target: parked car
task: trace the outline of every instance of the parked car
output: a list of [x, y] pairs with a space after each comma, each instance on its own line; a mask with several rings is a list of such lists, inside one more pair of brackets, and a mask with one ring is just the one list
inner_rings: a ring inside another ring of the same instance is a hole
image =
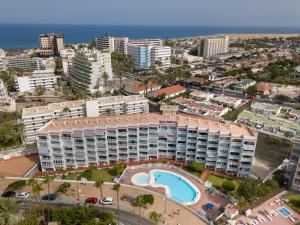
[[8, 198], [12, 198], [16, 196], [16, 192], [12, 191], [8, 191], [4, 192], [1, 196], [2, 197]]
[[20, 199], [27, 199], [29, 197], [29, 193], [27, 192], [22, 192], [18, 193], [16, 197]]
[[115, 202], [114, 201], [112, 197], [106, 197], [99, 201], [100, 204], [105, 205], [111, 205]]
[[88, 204], [97, 204], [98, 200], [96, 197], [88, 197], [90, 198], [85, 199], [85, 203]]
[[47, 194], [42, 196], [42, 200], [54, 201], [57, 197], [57, 195], [55, 194]]

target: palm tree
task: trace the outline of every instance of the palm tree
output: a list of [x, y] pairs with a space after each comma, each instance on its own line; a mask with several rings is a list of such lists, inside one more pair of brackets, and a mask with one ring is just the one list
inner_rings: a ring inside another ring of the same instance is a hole
[[[39, 212], [43, 215], [43, 219], [45, 220], [44, 213], [44, 212], [41, 207], [41, 203], [40, 192], [43, 191], [42, 184], [38, 182], [39, 181], [34, 178], [30, 178], [27, 182], [27, 185], [31, 187], [32, 193], [34, 194], [37, 204], [38, 202], [39, 208]], [[45, 221], [43, 222], [45, 223]]]
[[107, 89], [107, 82], [109, 78], [109, 76], [107, 72], [105, 71], [102, 75], [102, 79], [103, 77], [105, 87], [104, 88], [106, 92]]
[[[43, 183], [47, 185], [47, 193], [49, 196], [50, 192], [50, 184], [54, 179], [55, 178], [47, 175], [44, 180]], [[47, 218], [48, 222], [50, 221], [49, 208], [49, 201], [47, 201]]]
[[[100, 191], [101, 200], [103, 200], [103, 187], [104, 181], [102, 179], [98, 179], [95, 183], [95, 187], [99, 189]], [[102, 204], [103, 211], [104, 213], [104, 204]]]
[[116, 191], [117, 197], [117, 207], [118, 221], [118, 225], [120, 225], [119, 209], [119, 193], [121, 186], [119, 183], [115, 183], [113, 186], [113, 190]]
[[12, 220], [16, 218], [16, 216], [19, 212], [19, 208], [17, 202], [13, 199], [10, 198], [6, 199], [4, 199], [4, 198], [0, 200], [0, 224], [7, 225], [12, 225], [13, 223], [13, 221]]
[[149, 218], [154, 224], [158, 225], [160, 223], [161, 219], [161, 217], [162, 215], [154, 211], [152, 211], [149, 216]]
[[138, 195], [135, 201], [136, 206], [140, 207], [139, 208], [139, 225], [141, 225], [141, 207], [144, 207], [145, 206], [145, 202], [143, 196], [140, 195], [139, 197]]

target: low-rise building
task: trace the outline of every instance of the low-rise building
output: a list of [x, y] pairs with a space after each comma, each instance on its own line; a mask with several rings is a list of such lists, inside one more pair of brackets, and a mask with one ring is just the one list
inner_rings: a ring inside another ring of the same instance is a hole
[[44, 69], [43, 59], [37, 57], [31, 58], [27, 56], [12, 56], [6, 58], [7, 62], [7, 64], [6, 64], [8, 68], [20, 68], [22, 69], [31, 71], [36, 70], [40, 70]]
[[225, 114], [229, 111], [229, 109], [219, 105], [215, 105], [207, 102], [198, 102], [192, 99], [189, 99], [180, 97], [172, 101], [172, 105], [177, 105], [179, 109], [181, 112], [189, 114], [207, 116], [220, 117]]
[[210, 92], [207, 92], [195, 90], [196, 91], [191, 92], [190, 95], [193, 99], [200, 101], [210, 101], [210, 98], [211, 100], [214, 96], [214, 94]]
[[185, 163], [197, 162], [204, 163], [205, 167], [243, 177], [247, 177], [250, 173], [251, 166], [255, 151], [257, 135], [245, 127], [233, 124], [221, 123], [219, 121], [209, 120], [189, 115], [177, 113], [173, 107], [164, 107], [162, 113], [148, 113], [125, 115], [121, 115], [86, 118], [63, 119], [53, 120], [44, 125], [38, 132], [37, 137], [37, 143], [41, 167], [43, 171], [83, 167], [94, 165], [136, 161], [154, 159], [167, 159]]
[[159, 89], [155, 91], [150, 92], [149, 95], [150, 96], [154, 97], [163, 96], [165, 98], [171, 98], [179, 95], [186, 92], [186, 88], [180, 85], [176, 85], [168, 87]]
[[250, 87], [255, 85], [256, 83], [256, 81], [249, 79], [245, 79], [243, 80], [242, 80], [238, 82], [234, 85], [233, 89], [236, 91], [244, 92], [245, 91]]
[[161, 88], [161, 85], [158, 83], [149, 81], [147, 84], [135, 82], [130, 84], [126, 85], [125, 90], [127, 93], [132, 94], [146, 94], [152, 91], [153, 91], [157, 90]]
[[54, 71], [42, 70], [34, 70], [31, 76], [17, 76], [16, 79], [16, 87], [17, 91], [21, 93], [26, 92], [34, 92], [37, 87], [43, 87], [47, 90], [51, 90], [56, 86], [58, 78], [53, 72]]
[[289, 120], [300, 121], [300, 110], [294, 109], [290, 110], [287, 115], [287, 116]]
[[69, 101], [57, 103], [52, 103], [45, 106], [36, 107], [28, 108], [24, 108], [22, 114], [22, 120], [25, 126], [25, 138], [28, 143], [31, 143], [35, 141], [37, 131], [45, 124], [50, 120], [56, 120], [60, 118], [93, 117], [108, 114], [121, 114], [126, 113], [130, 114], [149, 112], [148, 103], [148, 99], [142, 96], [136, 95], [134, 96], [116, 96], [97, 98], [99, 99], [87, 100]]
[[242, 99], [237, 98], [223, 95], [219, 95], [221, 96], [215, 96], [215, 97], [211, 99], [211, 101], [217, 104], [221, 105], [225, 107], [234, 108], [238, 108], [242, 103]]
[[257, 114], [263, 114], [263, 115], [275, 117], [279, 114], [280, 114], [282, 107], [278, 105], [265, 103], [255, 102], [251, 105], [251, 111]]

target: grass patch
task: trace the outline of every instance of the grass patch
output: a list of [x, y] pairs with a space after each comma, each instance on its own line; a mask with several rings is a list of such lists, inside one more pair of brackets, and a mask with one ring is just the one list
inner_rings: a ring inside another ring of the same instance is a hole
[[298, 213], [300, 213], [300, 195], [295, 193], [290, 192], [285, 196], [288, 200], [288, 205], [294, 210]]
[[[239, 186], [239, 182], [232, 180], [232, 178], [230, 176], [226, 175], [220, 175], [209, 174], [207, 178], [207, 182], [208, 180], [213, 186], [226, 194], [231, 195], [235, 195], [237, 191]], [[231, 191], [228, 191], [224, 190], [223, 185], [223, 183], [227, 180], [231, 180], [234, 184], [235, 186], [235, 190]]]
[[[91, 179], [87, 179], [91, 181], [97, 181], [95, 180], [101, 179], [106, 182], [111, 182], [117, 177], [115, 174], [114, 170], [111, 168], [104, 168], [106, 169], [101, 169], [93, 171]], [[79, 174], [79, 176], [84, 176], [85, 172], [84, 170], [83, 172], [77, 173], [70, 173], [66, 175], [65, 175], [61, 178], [68, 180], [76, 180], [76, 178]]]

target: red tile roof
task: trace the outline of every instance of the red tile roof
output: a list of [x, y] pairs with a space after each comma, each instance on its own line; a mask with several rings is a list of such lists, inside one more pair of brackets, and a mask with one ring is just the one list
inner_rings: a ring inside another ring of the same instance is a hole
[[[139, 83], [135, 82], [137, 83], [131, 83], [133, 84], [129, 85], [132, 91], [136, 93], [141, 92], [139, 91], [144, 91], [146, 89], [146, 85], [142, 83]], [[152, 89], [150, 88], [158, 87], [159, 89], [160, 85], [160, 84], [155, 82], [149, 81], [147, 85], [147, 89], [150, 90]]]
[[160, 89], [153, 92], [154, 95], [158, 96], [164, 94], [167, 96], [181, 92], [186, 90], [187, 89], [180, 85], [174, 85], [176, 86], [172, 86]]

